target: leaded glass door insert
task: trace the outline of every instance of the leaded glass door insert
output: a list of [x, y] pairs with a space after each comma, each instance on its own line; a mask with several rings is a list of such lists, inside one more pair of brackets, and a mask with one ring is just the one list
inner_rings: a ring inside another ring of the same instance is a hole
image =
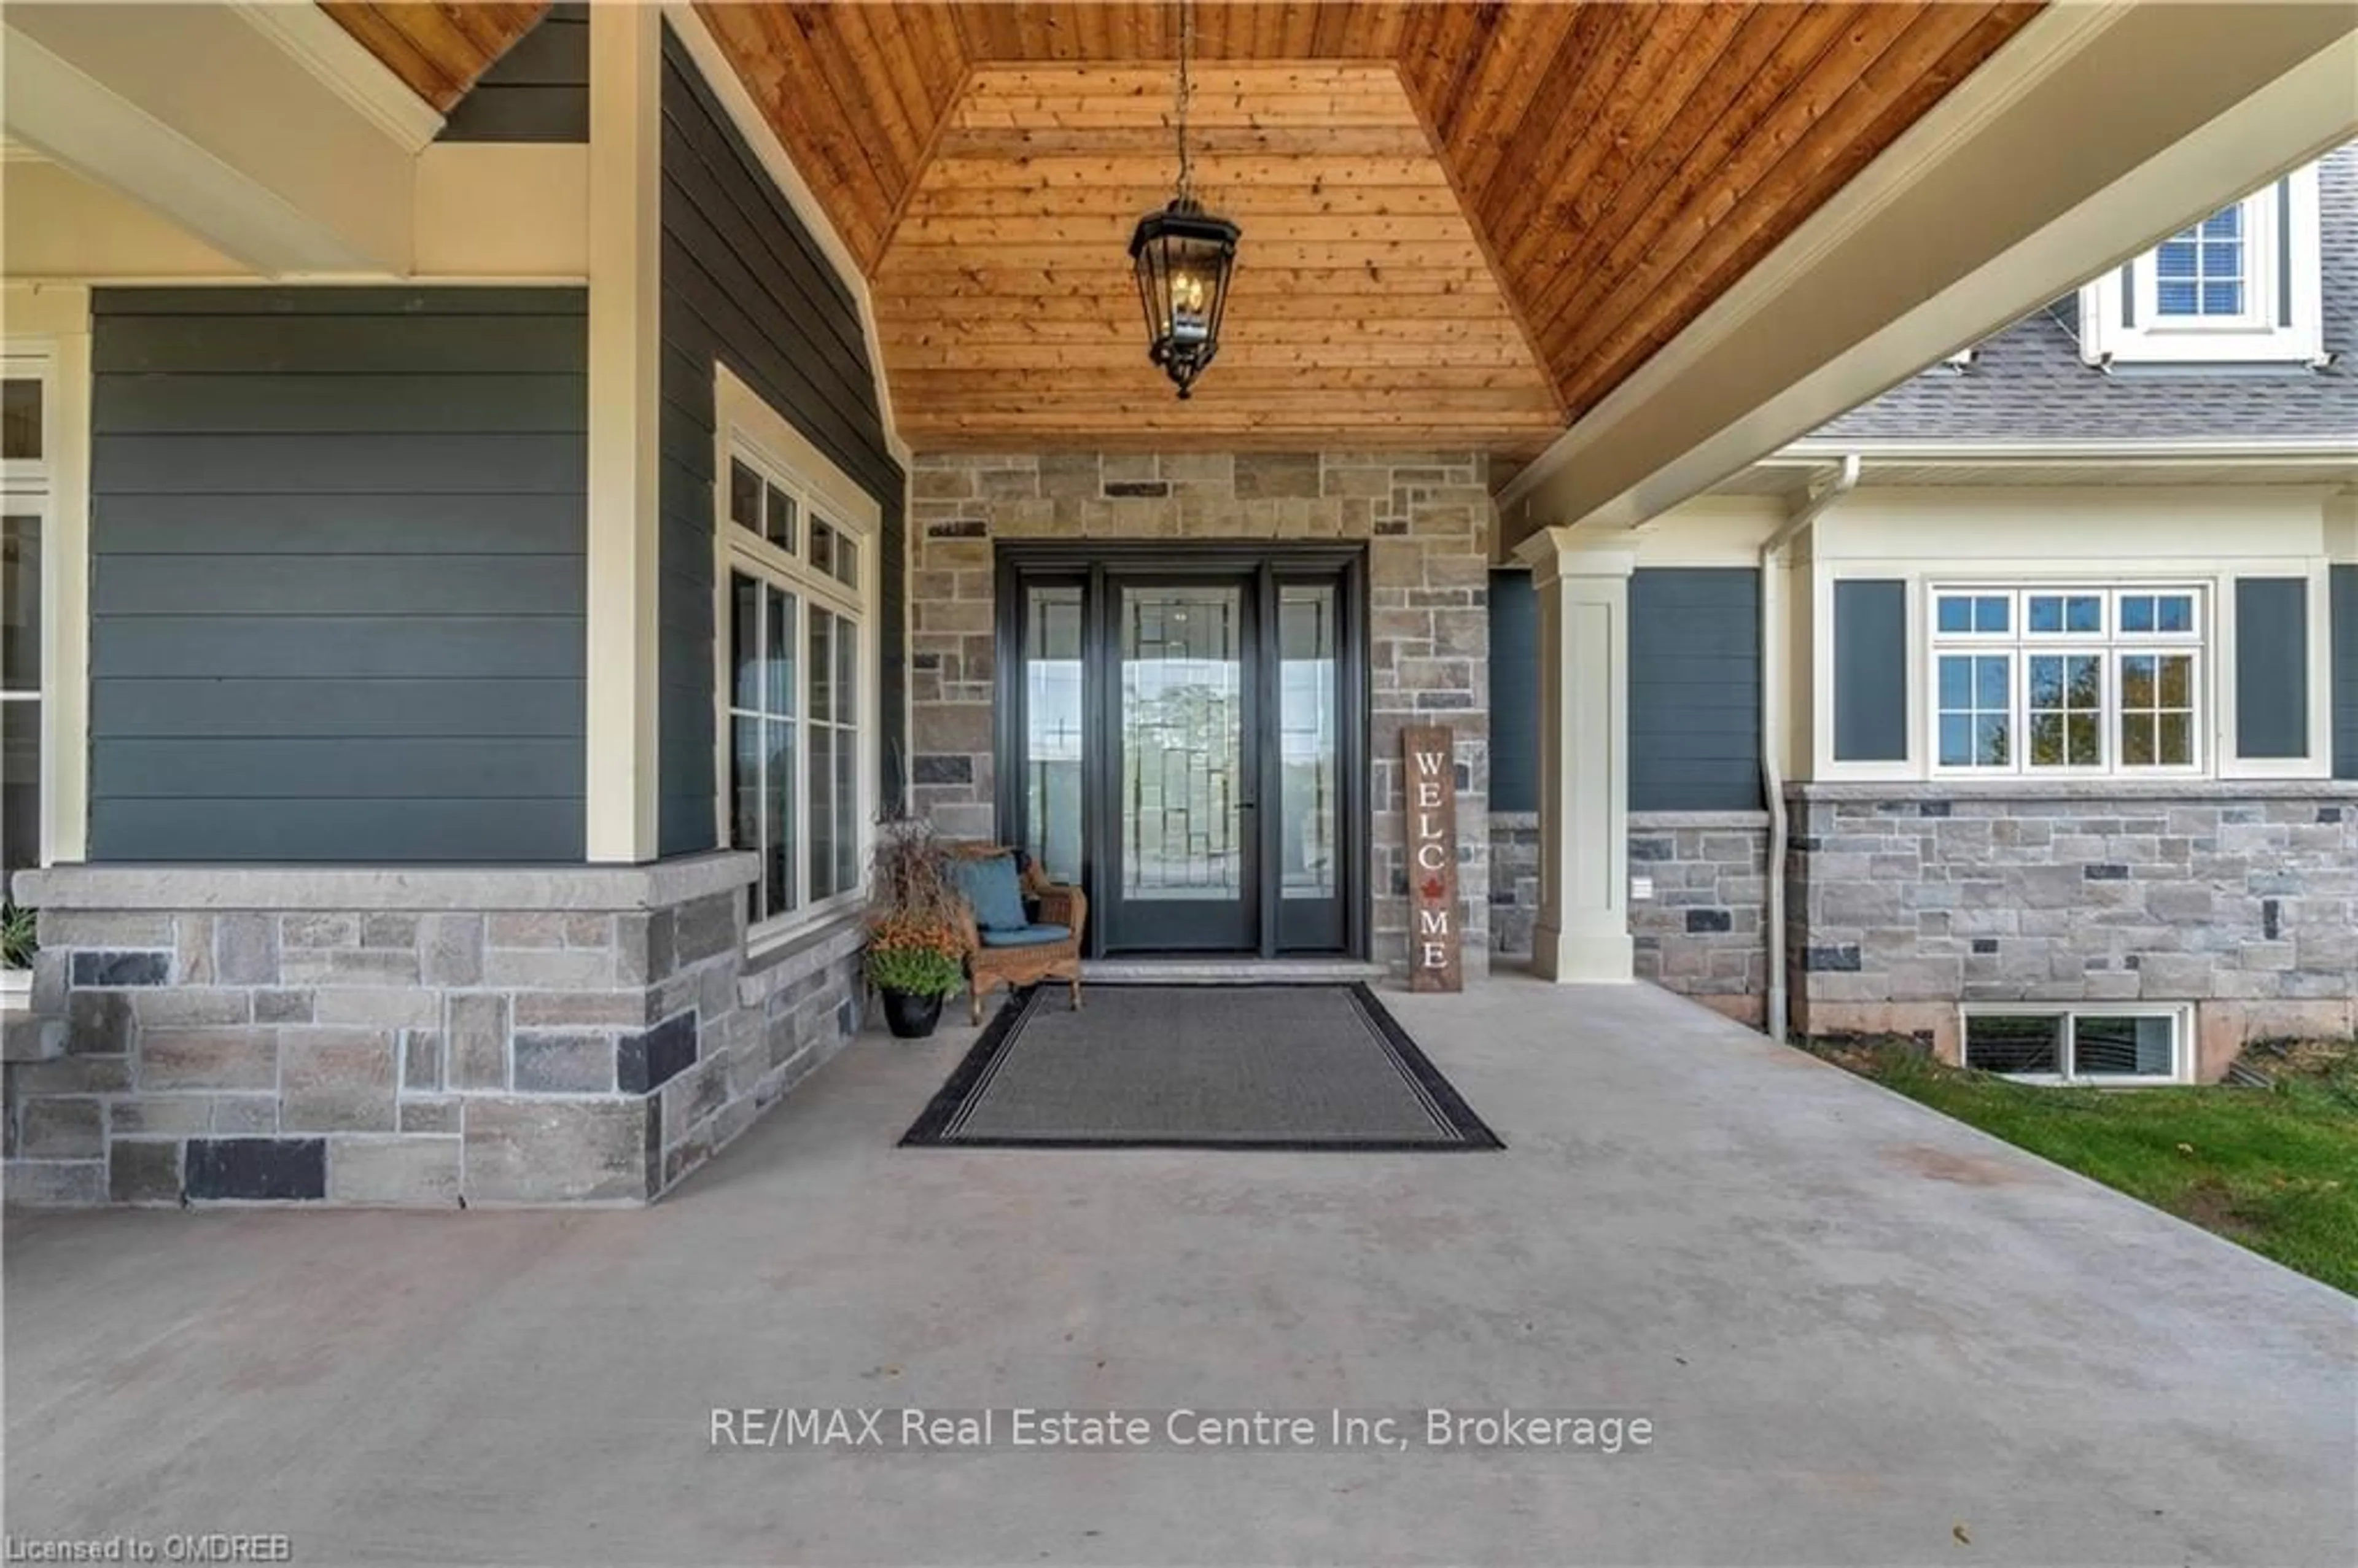
[[1248, 762], [1250, 694], [1246, 669], [1249, 584], [1130, 584], [1115, 589], [1118, 650], [1115, 898], [1109, 920], [1120, 945], [1181, 950], [1248, 948], [1255, 943], [1250, 829], [1257, 804]]

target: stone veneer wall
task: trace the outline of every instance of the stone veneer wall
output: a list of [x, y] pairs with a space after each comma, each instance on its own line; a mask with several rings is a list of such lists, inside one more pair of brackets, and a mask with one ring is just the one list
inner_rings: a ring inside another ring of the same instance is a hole
[[1496, 957], [1528, 960], [1533, 949], [1533, 934], [1540, 904], [1540, 818], [1536, 812], [1491, 813], [1489, 818], [1491, 950]]
[[2249, 783], [2213, 784], [2060, 784], [1991, 794], [1937, 786], [1800, 785], [1790, 790], [1794, 849], [1788, 860], [1789, 970], [1796, 1027], [1815, 1034], [1884, 1031], [1928, 1034], [1942, 1055], [1955, 1057], [1959, 1001], [2070, 1003], [2138, 1000], [2195, 1003], [2201, 1076], [2216, 1077], [2245, 1041], [2275, 1034], [2350, 1035], [2358, 1022], [2358, 784]]
[[1651, 878], [1652, 896], [1629, 899], [1635, 975], [1757, 1026], [1764, 1022], [1768, 969], [1765, 936], [1768, 827], [1767, 812], [1631, 813], [1628, 865], [1632, 878]]
[[[1652, 880], [1652, 896], [1629, 901], [1636, 977], [1689, 997], [1756, 1027], [1764, 1021], [1767, 966], [1764, 938], [1768, 820], [1766, 812], [1632, 812], [1629, 817], [1629, 873]], [[1540, 900], [1539, 819], [1535, 813], [1491, 816], [1493, 951], [1503, 957], [1529, 957]]]
[[28, 875], [27, 900], [41, 907], [33, 1010], [49, 1019], [59, 1054], [5, 1066], [6, 1196], [16, 1203], [67, 1204], [286, 1200], [420, 1206], [648, 1201], [704, 1161], [857, 1031], [863, 995], [857, 925], [843, 924], [750, 962], [744, 954], [741, 886], [752, 877], [752, 857], [721, 853], [648, 867], [513, 871], [66, 868]]
[[1480, 454], [1206, 453], [1145, 455], [1056, 452], [1011, 455], [922, 453], [913, 469], [912, 696], [914, 805], [954, 838], [994, 836], [992, 713], [995, 697], [993, 540], [1365, 540], [1369, 550], [1373, 888], [1370, 956], [1404, 973], [1409, 925], [1399, 737], [1408, 723], [1438, 722], [1455, 726], [1465, 965], [1469, 976], [1486, 972], [1489, 949], [1487, 821], [1487, 554], [1496, 519]]

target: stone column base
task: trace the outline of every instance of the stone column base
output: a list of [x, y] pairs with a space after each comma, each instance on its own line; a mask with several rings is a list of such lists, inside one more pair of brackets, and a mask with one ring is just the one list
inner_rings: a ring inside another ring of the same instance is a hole
[[745, 955], [741, 890], [757, 873], [753, 857], [725, 852], [645, 866], [478, 870], [408, 868], [60, 867], [20, 877], [22, 897], [41, 910], [33, 1009], [63, 1025], [63, 1054], [5, 1066], [6, 1197], [33, 1204], [330, 1203], [433, 1206], [647, 1203], [693, 1169], [857, 1031], [861, 1001], [857, 921], [840, 921], [750, 962]]

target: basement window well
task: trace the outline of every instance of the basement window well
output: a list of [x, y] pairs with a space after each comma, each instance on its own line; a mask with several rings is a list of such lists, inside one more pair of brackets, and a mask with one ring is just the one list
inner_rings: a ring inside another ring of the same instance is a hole
[[2111, 1007], [2074, 1010], [1968, 1010], [1963, 1018], [1963, 1055], [1965, 1066], [2034, 1084], [2121, 1086], [2186, 1083], [2185, 1016], [2181, 1007]]

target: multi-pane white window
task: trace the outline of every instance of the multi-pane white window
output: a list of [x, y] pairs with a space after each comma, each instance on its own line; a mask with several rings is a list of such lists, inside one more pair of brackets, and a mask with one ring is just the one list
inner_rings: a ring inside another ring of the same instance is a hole
[[0, 369], [0, 891], [4, 891], [16, 871], [39, 862], [43, 608], [43, 552], [51, 481], [49, 462], [50, 379], [48, 361], [11, 355]]
[[864, 752], [860, 662], [866, 618], [861, 598], [858, 536], [831, 518], [829, 503], [794, 475], [749, 450], [735, 449], [728, 457], [726, 628], [730, 843], [760, 856], [762, 873], [749, 892], [749, 920], [755, 927], [836, 908], [856, 895], [862, 851], [860, 760]]
[[2238, 202], [2218, 211], [2166, 241], [2154, 252], [2155, 308], [2158, 317], [2243, 320], [2248, 317], [2249, 252], [2244, 204]]
[[2035, 588], [1935, 587], [1931, 604], [1931, 754], [1935, 771], [1963, 774], [2194, 773], [2201, 770], [2203, 595], [2197, 588], [2162, 587], [2130, 589], [2045, 586]]

